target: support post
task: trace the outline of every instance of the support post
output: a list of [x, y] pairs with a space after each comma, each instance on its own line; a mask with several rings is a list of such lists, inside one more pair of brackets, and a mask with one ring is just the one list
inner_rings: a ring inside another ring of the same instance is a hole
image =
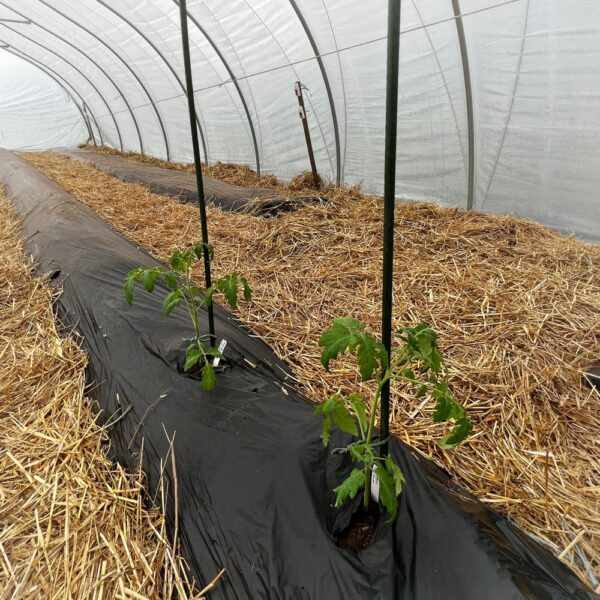
[[[210, 263], [210, 258], [205, 196], [201, 166], [198, 135], [196, 125], [196, 113], [189, 43], [187, 7], [186, 0], [180, 0], [179, 4], [181, 25], [182, 48], [183, 52], [190, 127], [195, 168], [202, 236], [205, 280], [206, 289], [212, 286]], [[211, 302], [207, 307], [209, 331], [213, 346], [216, 341], [213, 306]]]
[[[399, 53], [401, 8], [401, 0], [388, 0], [387, 72], [386, 95], [385, 150], [384, 203], [383, 258], [382, 326], [382, 342], [390, 357], [393, 298], [392, 294], [393, 286], [394, 217], [395, 197], [398, 96]], [[388, 380], [383, 386], [381, 392], [380, 427], [381, 440], [385, 442], [381, 448], [381, 455], [386, 456], [388, 452], [389, 418], [390, 385]]]
[[311, 139], [304, 102], [301, 82], [297, 81], [295, 84], [295, 93], [298, 99], [299, 109], [299, 115], [302, 122], [307, 148], [312, 174], [314, 188], [320, 188], [319, 176], [317, 170]]
[[468, 139], [468, 158], [467, 209], [472, 210], [474, 206], [475, 152], [473, 97], [471, 81], [469, 58], [463, 21], [461, 14], [461, 9], [459, 0], [452, 0], [452, 4], [454, 13], [461, 55], [464, 81], [467, 115]]

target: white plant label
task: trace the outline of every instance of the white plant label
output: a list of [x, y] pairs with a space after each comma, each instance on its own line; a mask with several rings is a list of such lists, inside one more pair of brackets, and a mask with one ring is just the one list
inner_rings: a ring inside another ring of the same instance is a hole
[[[222, 339], [218, 347], [218, 352], [223, 353], [225, 348], [227, 344], [227, 340], [226, 339]], [[215, 357], [215, 358], [213, 362], [213, 366], [216, 367], [219, 365], [220, 361], [220, 357]]]
[[379, 502], [379, 480], [374, 471], [372, 471], [371, 474], [371, 496], [375, 502]]

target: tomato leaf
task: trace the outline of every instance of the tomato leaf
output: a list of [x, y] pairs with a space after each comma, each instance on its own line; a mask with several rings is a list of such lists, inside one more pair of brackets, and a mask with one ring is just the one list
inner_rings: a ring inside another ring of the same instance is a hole
[[143, 268], [137, 268], [130, 271], [127, 276], [125, 281], [124, 292], [127, 303], [131, 306], [133, 298], [133, 290], [135, 282], [138, 278]]
[[342, 397], [335, 394], [317, 407], [312, 414], [324, 416], [323, 431], [321, 437], [325, 446], [328, 445], [330, 438], [330, 431], [332, 422], [336, 424], [340, 430], [353, 435], [358, 435], [358, 431], [356, 422], [351, 414], [348, 410]]
[[203, 356], [203, 354], [197, 344], [191, 344], [187, 349], [186, 354], [186, 358], [184, 366], [184, 371], [188, 371], [190, 369], [200, 361]]
[[399, 466], [395, 463], [394, 459], [389, 455], [385, 458], [385, 467], [392, 478], [394, 482], [396, 496], [399, 496], [402, 491], [405, 482], [405, 478], [403, 473]]
[[215, 370], [212, 363], [206, 361], [202, 369], [202, 378], [201, 385], [202, 389], [206, 391], [210, 391], [214, 389], [216, 385], [216, 375]]
[[180, 304], [183, 294], [180, 289], [176, 289], [169, 293], [165, 298], [163, 302], [163, 315], [167, 316]]
[[322, 349], [321, 361], [325, 369], [329, 370], [329, 362], [347, 351], [356, 355], [362, 379], [366, 381], [372, 378], [375, 371], [379, 368], [384, 368], [387, 364], [387, 354], [384, 347], [364, 330], [367, 325], [351, 317], [335, 318], [331, 327], [323, 332], [319, 340], [319, 345]]
[[228, 304], [232, 309], [236, 309], [238, 300], [238, 274], [234, 272], [223, 277], [214, 282], [213, 286], [223, 293]]
[[466, 439], [472, 430], [472, 422], [465, 412], [464, 416], [456, 420], [450, 434], [441, 439], [436, 443], [443, 449], [452, 449]]
[[179, 281], [173, 272], [166, 272], [164, 275], [164, 279], [166, 284], [170, 289], [174, 290], [178, 288], [179, 286]]
[[335, 506], [339, 507], [348, 499], [353, 499], [361, 489], [364, 489], [365, 481], [365, 475], [363, 470], [357, 469], [353, 469], [349, 476], [337, 487], [333, 490], [336, 494], [336, 499]]
[[379, 497], [382, 503], [388, 512], [389, 518], [386, 522], [389, 523], [393, 522], [396, 518], [398, 506], [398, 502], [396, 490], [396, 484], [392, 476], [382, 464], [378, 463], [375, 466], [375, 473], [379, 481]]
[[244, 300], [249, 301], [252, 299], [252, 291], [250, 287], [246, 278], [244, 277], [240, 277], [239, 280], [241, 282], [243, 289], [243, 294]]
[[366, 412], [366, 408], [364, 400], [358, 393], [353, 393], [348, 396], [347, 400], [351, 407], [360, 426], [363, 435], [366, 433], [368, 425], [368, 420]]

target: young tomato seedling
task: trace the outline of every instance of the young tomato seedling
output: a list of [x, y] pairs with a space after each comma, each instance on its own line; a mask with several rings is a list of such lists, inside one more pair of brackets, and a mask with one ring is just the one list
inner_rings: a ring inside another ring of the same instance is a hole
[[213, 346], [209, 336], [200, 332], [199, 315], [200, 307], [212, 305], [214, 293], [221, 292], [232, 309], [237, 308], [238, 295], [241, 288], [245, 301], [251, 300], [252, 292], [246, 279], [235, 272], [228, 274], [213, 282], [212, 286], [205, 290], [203, 295], [199, 288], [192, 283], [191, 276], [192, 268], [195, 262], [203, 258], [205, 250], [209, 253], [209, 259], [213, 257], [213, 247], [199, 243], [185, 250], [176, 250], [169, 259], [170, 270], [160, 267], [149, 268], [141, 267], [131, 270], [125, 279], [125, 297], [129, 305], [132, 305], [134, 285], [136, 281], [141, 283], [147, 292], [152, 293], [158, 280], [162, 278], [164, 282], [171, 291], [167, 294], [163, 302], [163, 313], [166, 317], [183, 302], [186, 308], [194, 330], [194, 337], [185, 340], [189, 342], [183, 370], [188, 371], [196, 365], [200, 365], [202, 374], [201, 385], [205, 391], [211, 391], [216, 386], [216, 373], [211, 359], [223, 357], [222, 353]]
[[341, 430], [359, 438], [337, 452], [348, 452], [353, 462], [358, 465], [334, 491], [336, 495], [336, 507], [340, 507], [347, 499], [352, 499], [362, 490], [364, 510], [369, 508], [371, 473], [378, 478], [380, 499], [389, 516], [388, 523], [396, 519], [399, 498], [405, 480], [402, 471], [391, 456], [380, 457], [377, 449], [384, 441], [374, 442], [374, 435], [376, 416], [380, 403], [382, 386], [386, 383], [404, 382], [414, 389], [417, 399], [429, 395], [436, 401], [433, 416], [434, 422], [452, 421], [453, 426], [449, 434], [437, 442], [444, 449], [452, 448], [463, 441], [470, 433], [472, 424], [464, 408], [454, 398], [447, 383], [443, 379], [443, 357], [437, 346], [437, 334], [426, 325], [420, 324], [413, 328], [402, 328], [395, 335], [397, 343], [389, 357], [385, 347], [367, 332], [365, 324], [351, 317], [333, 319], [333, 326], [322, 333], [319, 344], [322, 348], [321, 361], [327, 371], [330, 361], [347, 352], [356, 357], [362, 380], [377, 382], [369, 411], [364, 399], [357, 392], [345, 397], [336, 393], [317, 407], [314, 414], [323, 416], [322, 440], [325, 446], [329, 445], [332, 423]]

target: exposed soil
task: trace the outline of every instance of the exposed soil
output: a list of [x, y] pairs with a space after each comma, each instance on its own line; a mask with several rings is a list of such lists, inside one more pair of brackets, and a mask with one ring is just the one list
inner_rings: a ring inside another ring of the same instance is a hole
[[339, 547], [355, 551], [364, 550], [370, 545], [374, 537], [376, 528], [380, 518], [379, 506], [375, 502], [371, 502], [367, 511], [365, 511], [362, 505], [358, 511], [354, 514], [348, 527], [340, 533], [336, 542]]

